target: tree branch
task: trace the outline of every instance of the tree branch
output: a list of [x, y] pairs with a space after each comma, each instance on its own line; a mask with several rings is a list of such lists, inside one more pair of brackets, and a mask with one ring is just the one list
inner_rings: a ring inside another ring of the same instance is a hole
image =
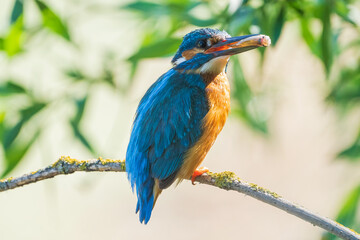
[[[360, 240], [360, 235], [353, 230], [346, 227], [330, 219], [315, 214], [296, 204], [290, 202], [275, 193], [251, 183], [248, 183], [241, 180], [232, 172], [224, 172], [222, 173], [208, 173], [196, 178], [196, 181], [200, 183], [218, 187], [222, 189], [236, 191], [245, 194], [289, 213], [323, 229], [345, 240]], [[17, 178], [9, 178], [0, 180], [0, 192], [12, 189], [43, 180], [54, 177], [58, 175], [69, 174], [79, 171], [91, 172], [94, 171], [101, 172], [105, 171], [120, 172], [125, 172], [125, 160], [118, 160], [104, 159], [100, 158], [96, 160], [82, 161], [68, 157], [62, 157], [53, 164], [45, 168], [22, 176]]]

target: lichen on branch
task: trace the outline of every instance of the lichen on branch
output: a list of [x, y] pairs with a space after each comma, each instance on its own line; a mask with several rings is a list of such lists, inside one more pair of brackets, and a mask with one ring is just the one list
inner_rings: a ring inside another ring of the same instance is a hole
[[32, 183], [47, 179], [52, 178], [58, 175], [70, 174], [78, 171], [93, 172], [95, 171], [100, 172], [106, 171], [125, 172], [125, 160], [116, 160], [99, 158], [95, 160], [91, 160], [87, 161], [83, 160], [79, 160], [66, 156], [62, 156], [54, 163], [46, 168], [31, 172], [20, 177], [16, 178], [12, 177], [0, 180], [0, 192], [19, 187]]
[[[330, 219], [317, 215], [302, 207], [286, 200], [276, 193], [252, 183], [248, 183], [242, 180], [233, 173], [227, 171], [220, 173], [215, 173], [209, 172], [196, 178], [196, 182], [213, 186], [223, 189], [236, 191], [247, 195], [273, 206], [323, 229], [345, 240], [360, 240], [360, 235], [353, 230], [346, 227]], [[79, 160], [64, 156], [54, 163], [47, 167], [24, 175], [16, 178], [8, 178], [0, 180], [0, 192], [16, 188], [60, 175], [70, 174], [78, 171], [89, 172], [104, 172], [108, 171], [117, 172], [125, 172], [125, 160], [116, 160], [99, 158], [95, 160]]]

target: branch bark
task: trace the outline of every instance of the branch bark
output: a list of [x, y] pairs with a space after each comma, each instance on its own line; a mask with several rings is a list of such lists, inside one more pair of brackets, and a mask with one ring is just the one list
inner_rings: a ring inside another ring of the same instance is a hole
[[[345, 240], [360, 240], [360, 235], [353, 230], [346, 227], [332, 220], [313, 213], [306, 209], [283, 198], [277, 194], [266, 189], [258, 186], [252, 183], [248, 183], [239, 179], [233, 172], [213, 173], [210, 172], [196, 178], [196, 182], [213, 186], [223, 189], [236, 191], [245, 194], [275, 207], [304, 220], [329, 232]], [[70, 174], [79, 171], [91, 172], [93, 171], [102, 172], [106, 171], [119, 172], [125, 172], [125, 160], [120, 160], [104, 159], [100, 158], [96, 160], [82, 161], [68, 157], [62, 157], [53, 164], [43, 169], [33, 172], [24, 175], [16, 178], [9, 178], [0, 180], [0, 192], [20, 187], [25, 185], [54, 177], [58, 175]]]

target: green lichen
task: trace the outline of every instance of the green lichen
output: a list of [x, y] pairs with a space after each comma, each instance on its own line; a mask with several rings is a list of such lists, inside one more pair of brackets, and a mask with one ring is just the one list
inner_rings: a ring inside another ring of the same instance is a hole
[[99, 157], [98, 160], [102, 165], [106, 165], [107, 164], [106, 160], [105, 160], [101, 157]]
[[100, 161], [101, 164], [104, 165], [111, 163], [124, 163], [124, 160], [120, 160], [108, 159], [104, 159], [101, 157], [100, 157], [96, 160]]
[[235, 180], [240, 181], [240, 177], [239, 179], [235, 174], [235, 173], [228, 171], [227, 171], [220, 173], [216, 173], [208, 172], [207, 174], [212, 177], [215, 181], [215, 185], [220, 188], [225, 189], [230, 189], [231, 185], [234, 181]]
[[1, 179], [0, 182], [2, 183], [7, 182], [11, 182], [13, 179], [13, 177], [8, 177], [10, 178]]
[[126, 171], [125, 164], [125, 160], [122, 160], [120, 161], [121, 165], [121, 169], [122, 171]]
[[122, 171], [125, 171], [125, 160], [118, 160], [108, 159], [104, 159], [101, 157], [100, 156], [97, 160], [103, 165], [107, 165], [112, 163], [117, 164], [121, 164], [120, 166]]
[[79, 167], [80, 167], [80, 170], [85, 171], [87, 169], [87, 165], [84, 161], [84, 163], [81, 163]]
[[82, 167], [84, 164], [86, 168], [86, 166], [87, 162], [83, 160], [79, 160], [72, 158], [68, 156], [62, 156], [51, 166], [54, 167], [62, 167], [64, 165], [70, 165]]
[[[79, 160], [72, 158], [68, 156], [62, 156], [56, 162], [51, 165], [52, 168], [55, 168], [64, 173], [68, 173], [70, 171], [74, 171], [74, 167], [78, 168], [82, 171], [85, 171], [89, 169], [90, 165], [94, 164], [94, 162], [92, 161]], [[114, 163], [116, 164], [120, 164], [121, 170], [125, 172], [125, 161], [123, 160], [103, 159], [101, 156], [97, 160], [96, 164], [100, 164], [104, 166], [107, 165]]]
[[77, 160], [75, 159], [73, 159], [68, 156], [61, 156], [52, 166], [52, 167], [57, 168], [57, 167], [61, 167], [65, 164], [71, 164], [71, 165], [77, 162]]
[[254, 190], [260, 192], [269, 194], [275, 198], [277, 198], [282, 197], [276, 193], [269, 190], [265, 188], [261, 187], [256, 184], [252, 183], [249, 183], [250, 187]]
[[86, 164], [86, 161], [80, 161], [76, 159], [71, 158], [68, 156], [61, 156], [58, 161], [57, 161], [51, 166], [54, 168], [58, 169], [61, 173], [66, 174], [73, 172], [72, 167], [77, 166], [79, 166], [83, 164]]
[[55, 162], [51, 165], [51, 167], [55, 168], [61, 163], [63, 162], [60, 160], [61, 158]]

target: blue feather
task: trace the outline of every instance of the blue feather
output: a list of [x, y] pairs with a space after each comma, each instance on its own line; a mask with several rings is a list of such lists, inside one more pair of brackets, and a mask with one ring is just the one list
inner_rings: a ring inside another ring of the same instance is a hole
[[171, 69], [157, 80], [149, 89], [140, 102], [134, 122], [130, 139], [126, 155], [126, 168], [133, 192], [135, 188], [138, 199], [136, 210], [139, 214], [140, 222], [147, 223], [150, 218], [154, 202], [154, 195], [153, 191], [155, 179], [164, 180], [179, 170], [183, 162], [185, 154], [196, 142], [200, 137], [202, 133], [202, 120], [208, 111], [208, 104], [205, 92], [205, 85], [200, 75], [179, 73], [177, 70]]

